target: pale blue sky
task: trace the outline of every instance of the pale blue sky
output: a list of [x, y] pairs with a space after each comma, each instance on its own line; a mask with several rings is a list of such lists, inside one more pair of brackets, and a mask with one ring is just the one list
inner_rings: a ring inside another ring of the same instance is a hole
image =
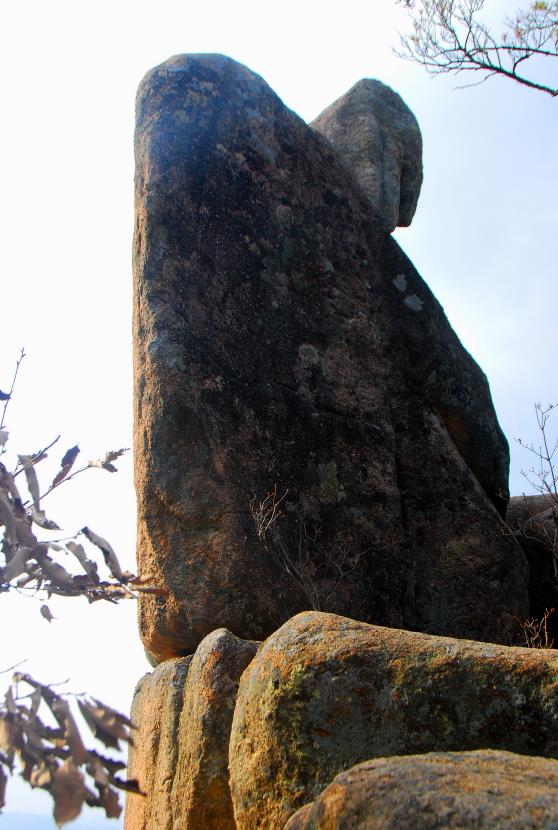
[[[4, 387], [21, 344], [29, 353], [11, 412], [12, 448], [27, 453], [62, 432], [61, 453], [79, 441], [86, 458], [131, 442], [131, 253], [133, 174], [132, 136], [135, 88], [146, 70], [177, 52], [223, 51], [261, 74], [289, 106], [309, 121], [361, 77], [375, 77], [395, 87], [416, 114], [423, 132], [425, 180], [414, 223], [396, 236], [440, 301], [459, 336], [488, 375], [501, 424], [513, 445], [512, 492], [525, 489], [519, 470], [531, 463], [512, 438], [536, 439], [532, 404], [558, 399], [556, 368], [558, 291], [556, 278], [558, 157], [556, 147], [558, 101], [496, 78], [475, 89], [455, 91], [459, 78], [430, 79], [418, 66], [400, 61], [390, 53], [406, 15], [390, 0], [227, 2], [223, 0], [96, 3], [32, 0], [3, 8], [0, 47], [3, 128], [0, 137], [0, 220], [3, 262], [0, 388]], [[8, 643], [3, 636], [1, 668], [27, 655], [30, 671], [47, 680], [64, 678], [71, 671], [73, 688], [84, 689], [127, 709], [136, 680], [147, 669], [135, 631], [133, 608], [86, 608], [84, 603], [52, 603], [59, 620], [49, 628], [33, 602], [3, 598], [0, 604], [0, 630], [14, 632]], [[131, 463], [127, 459], [117, 477], [96, 470], [51, 502], [55, 517], [68, 530], [88, 524], [110, 540], [128, 567], [133, 567], [134, 511]], [[18, 786], [8, 804], [11, 809], [48, 809], [48, 803]], [[514, 9], [514, 3], [488, 0], [487, 7], [493, 20]]]

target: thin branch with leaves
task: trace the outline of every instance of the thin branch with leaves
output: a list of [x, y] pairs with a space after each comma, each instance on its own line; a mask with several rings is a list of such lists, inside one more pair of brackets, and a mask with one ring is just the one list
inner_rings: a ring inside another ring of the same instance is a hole
[[[90, 602], [104, 600], [113, 603], [123, 599], [137, 598], [138, 592], [167, 593], [153, 585], [151, 576], [137, 576], [123, 569], [111, 544], [87, 526], [65, 538], [44, 538], [43, 534], [61, 530], [58, 524], [47, 516], [42, 503], [43, 499], [64, 483], [89, 469], [99, 468], [110, 473], [117, 472], [113, 462], [126, 452], [125, 448], [108, 452], [101, 458], [74, 469], [80, 451], [77, 444], [66, 451], [49, 486], [42, 490], [36, 470], [59, 440], [58, 436], [37, 452], [17, 455], [17, 461], [7, 466], [8, 429], [0, 431], [0, 454], [7, 463], [0, 462], [0, 593], [13, 592], [30, 596], [40, 602], [40, 614], [48, 624], [55, 619], [46, 601], [53, 595], [68, 597], [84, 596]], [[108, 818], [117, 818], [121, 810], [117, 790], [139, 791], [136, 782], [122, 779], [117, 774], [127, 766], [124, 761], [107, 757], [95, 749], [86, 749], [67, 698], [74, 699], [83, 719], [97, 740], [109, 748], [120, 750], [120, 741], [131, 743], [131, 721], [95, 698], [56, 692], [53, 684], [41, 684], [29, 674], [16, 672], [7, 691], [4, 705], [0, 704], [0, 810], [4, 805], [8, 774], [15, 773], [17, 760], [21, 775], [31, 786], [46, 789], [53, 798], [55, 819], [59, 826], [77, 817], [84, 803], [104, 809]], [[5, 424], [7, 406], [12, 399], [20, 365], [26, 354], [22, 348], [8, 393], [0, 393], [4, 405], [1, 426]], [[52, 723], [47, 724], [42, 714], [45, 709]], [[102, 562], [96, 560], [100, 551]]]
[[16, 672], [0, 707], [0, 810], [4, 805], [7, 780], [15, 771], [15, 761], [18, 760], [22, 777], [33, 787], [49, 791], [54, 803], [53, 816], [59, 827], [80, 815], [84, 803], [104, 810], [107, 818], [118, 818], [121, 812], [118, 790], [140, 793], [138, 782], [120, 777], [118, 773], [126, 768], [125, 762], [108, 756], [103, 752], [85, 746], [76, 711], [72, 711], [72, 702], [76, 705], [82, 719], [98, 742], [106, 748], [120, 750], [120, 742], [133, 743], [132, 732], [134, 725], [127, 717], [96, 699], [70, 693], [55, 691], [55, 686], [65, 684], [42, 684], [26, 673]]

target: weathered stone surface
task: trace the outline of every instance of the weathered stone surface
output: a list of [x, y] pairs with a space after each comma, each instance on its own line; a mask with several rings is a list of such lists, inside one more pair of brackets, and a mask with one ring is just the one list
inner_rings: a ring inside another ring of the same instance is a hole
[[129, 794], [127, 798], [124, 825], [127, 830], [173, 830], [171, 794], [179, 748], [177, 738], [180, 713], [182, 709], [184, 686], [192, 656], [169, 660], [157, 667], [153, 673], [146, 674], [139, 682], [135, 690], [131, 711], [131, 720], [138, 728], [134, 736], [134, 745], [129, 747], [128, 762], [128, 776], [139, 780], [141, 789], [147, 797]]
[[285, 830], [409, 830], [430, 830], [474, 828], [478, 830], [555, 830], [558, 825], [558, 761], [527, 757], [504, 752], [482, 750], [468, 753], [435, 753], [418, 756], [385, 758], [364, 762], [337, 776], [314, 803], [302, 808], [286, 823]]
[[131, 717], [139, 728], [129, 758], [129, 776], [138, 778], [148, 797], [128, 796], [125, 821], [125, 830], [235, 830], [228, 780], [228, 755], [229, 737], [239, 678], [257, 650], [258, 643], [239, 640], [224, 628], [214, 631], [201, 642], [194, 656], [169, 660], [158, 666], [152, 674], [145, 676], [136, 689]]
[[315, 566], [315, 581], [321, 608], [380, 624], [508, 642], [527, 611], [526, 564], [516, 541], [502, 533], [494, 503], [502, 513], [507, 500], [508, 450], [493, 409], [485, 377], [456, 338], [435, 298], [395, 242], [380, 226], [367, 199], [326, 140], [290, 112], [259, 77], [222, 55], [178, 56], [151, 71], [141, 84], [137, 100], [135, 275], [135, 441], [139, 568], [169, 590], [168, 597], [141, 596], [138, 619], [144, 644], [154, 660], [192, 652], [209, 631], [223, 625], [240, 637], [262, 639], [293, 614], [310, 606], [308, 598], [257, 540], [248, 506], [254, 494], [260, 499], [277, 484], [278, 493], [288, 492], [279, 528], [284, 544], [296, 555], [301, 535]]
[[179, 746], [177, 766], [172, 791], [173, 827], [182, 830], [236, 830], [229, 787], [228, 754], [230, 733], [240, 676], [257, 651], [258, 643], [240, 640], [224, 629], [219, 629], [207, 636], [199, 646], [192, 661], [186, 684], [184, 704], [181, 714], [178, 734]]
[[280, 828], [297, 808], [316, 798], [338, 773], [370, 758], [440, 751], [458, 751], [490, 748], [554, 758], [558, 756], [558, 655], [553, 651], [508, 647], [377, 627], [332, 615], [309, 612], [295, 617], [268, 639], [241, 678], [230, 741], [231, 791], [238, 830]]
[[390, 232], [397, 226], [410, 226], [416, 209], [423, 177], [422, 158], [422, 138], [416, 118], [398, 94], [377, 79], [362, 79], [344, 95], [332, 104], [311, 123], [312, 127], [328, 139], [366, 193], [383, 226]]

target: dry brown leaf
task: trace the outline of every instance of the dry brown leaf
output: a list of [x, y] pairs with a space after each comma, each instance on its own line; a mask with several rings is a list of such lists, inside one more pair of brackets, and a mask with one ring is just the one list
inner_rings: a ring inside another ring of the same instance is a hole
[[17, 727], [13, 717], [8, 713], [2, 713], [0, 716], [0, 749], [7, 754], [13, 749], [14, 740], [17, 732]]
[[26, 736], [28, 744], [41, 755], [45, 756], [49, 748], [43, 742], [38, 730], [36, 729], [33, 721], [27, 721], [23, 724], [22, 728]]
[[15, 480], [14, 476], [6, 469], [4, 465], [0, 465], [1, 477], [0, 482], [1, 480], [2, 489], [11, 496], [12, 499], [15, 504], [21, 504], [22, 502]]
[[0, 811], [5, 805], [5, 797], [7, 782], [7, 777], [0, 765]]
[[96, 784], [99, 788], [107, 786], [110, 784], [110, 779], [108, 774], [104, 769], [99, 757], [90, 753], [89, 756], [89, 761], [86, 768], [88, 772], [94, 780]]
[[[18, 709], [14, 699], [13, 690], [10, 685], [6, 694], [5, 699], [6, 703], [6, 707], [9, 713], [13, 715], [18, 715]], [[13, 675], [13, 682], [17, 682], [18, 673]]]
[[34, 768], [31, 773], [28, 780], [32, 787], [45, 788], [49, 786], [52, 780], [52, 773], [43, 761], [39, 766]]
[[145, 574], [143, 575], [135, 575], [130, 578], [129, 582], [133, 585], [139, 585], [152, 583], [154, 578], [154, 574]]
[[136, 728], [134, 724], [128, 716], [103, 703], [103, 702], [95, 698], [91, 698], [95, 704], [105, 715], [110, 717], [132, 729]]
[[119, 738], [129, 743], [133, 743], [127, 727], [132, 727], [132, 723], [127, 717], [105, 705], [94, 698], [92, 701], [77, 701], [84, 718], [97, 739], [110, 748], [120, 749]]
[[170, 592], [167, 588], [152, 586], [140, 586], [135, 588], [136, 591], [142, 593], [161, 596], [168, 596]]
[[31, 704], [29, 711], [29, 718], [35, 718], [42, 700], [42, 692], [40, 687], [35, 689], [30, 698]]
[[11, 506], [8, 500], [2, 492], [0, 492], [0, 523], [5, 526], [5, 536], [6, 542], [10, 545], [15, 545], [17, 541], [14, 519]]
[[54, 773], [51, 791], [54, 801], [53, 817], [59, 827], [76, 818], [80, 815], [84, 800], [96, 797], [84, 784], [84, 777], [80, 770], [70, 760], [66, 760]]
[[121, 815], [122, 808], [119, 803], [119, 800], [117, 792], [107, 786], [108, 787], [101, 787], [99, 793], [99, 800], [105, 811], [107, 818], [117, 818]]
[[77, 445], [66, 451], [61, 461], [61, 467], [51, 484], [51, 488], [55, 487], [63, 481], [67, 477], [71, 470], [80, 451]]
[[34, 547], [38, 544], [38, 540], [32, 530], [32, 524], [25, 514], [21, 516], [14, 517], [14, 523], [17, 540], [17, 542], [21, 545], [29, 547]]
[[66, 548], [73, 554], [89, 577], [97, 584], [99, 580], [97, 569], [97, 564], [88, 558], [82, 545], [69, 540], [66, 544]]
[[66, 589], [74, 589], [73, 577], [58, 563], [55, 562], [45, 555], [42, 555], [40, 562], [41, 568], [44, 574], [55, 586]]
[[38, 509], [40, 509], [40, 489], [38, 480], [32, 461], [33, 463], [34, 455], [18, 455], [19, 462], [23, 467], [29, 492], [32, 498], [34, 506]]
[[33, 520], [37, 525], [46, 530], [60, 530], [61, 528], [53, 521], [47, 518], [44, 510], [38, 509], [34, 504], [31, 508], [30, 512]]
[[75, 764], [79, 766], [87, 760], [88, 754], [83, 742], [78, 728], [69, 706], [67, 702], [59, 697], [53, 704], [53, 711], [57, 718], [63, 720], [65, 724], [65, 735], [72, 758]]
[[102, 763], [103, 768], [107, 770], [112, 777], [118, 772], [126, 768], [126, 763], [122, 761], [117, 760], [112, 757], [105, 756], [94, 750], [89, 751], [89, 757], [91, 758], [95, 757]]
[[103, 458], [89, 461], [88, 464], [91, 467], [95, 467], [104, 469], [112, 473], [117, 471], [117, 468], [111, 463], [127, 452], [129, 448], [122, 448], [115, 451], [108, 451]]
[[81, 531], [91, 543], [97, 546], [102, 551], [105, 562], [111, 573], [116, 579], [122, 580], [123, 576], [123, 573], [115, 553], [111, 546], [104, 538], [97, 535], [87, 527], [83, 527]]
[[53, 619], [56, 619], [52, 614], [48, 605], [44, 604], [40, 606], [40, 612], [43, 617], [46, 621], [50, 623]]
[[6, 583], [19, 576], [25, 569], [26, 562], [34, 552], [31, 548], [22, 546], [15, 552], [1, 573], [1, 579]]

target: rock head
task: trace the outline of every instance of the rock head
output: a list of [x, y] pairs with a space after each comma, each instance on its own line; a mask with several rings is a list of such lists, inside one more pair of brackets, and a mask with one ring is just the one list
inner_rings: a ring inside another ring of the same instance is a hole
[[416, 209], [423, 177], [422, 158], [422, 139], [417, 119], [399, 95], [380, 81], [372, 79], [362, 79], [316, 118], [310, 125], [328, 139], [366, 194], [381, 224], [390, 232], [398, 226], [410, 225]]
[[[508, 447], [496, 419], [486, 378], [454, 334], [437, 300], [393, 239], [337, 145], [333, 130], [327, 140], [288, 109], [258, 75], [219, 54], [175, 57], [146, 74], [137, 97], [134, 341], [135, 379], [135, 439], [139, 567], [168, 592], [166, 596], [143, 595], [138, 606], [141, 636], [154, 661], [190, 653], [211, 630], [222, 626], [245, 639], [263, 639], [294, 613], [313, 607], [384, 625], [509, 643], [520, 618], [527, 615], [526, 566], [523, 554], [500, 522], [507, 501]], [[407, 215], [416, 187], [411, 198], [401, 195], [398, 220]], [[401, 155], [401, 194], [407, 192], [406, 154]], [[390, 109], [395, 94], [382, 88], [377, 95]], [[357, 85], [368, 103], [376, 82]]]

